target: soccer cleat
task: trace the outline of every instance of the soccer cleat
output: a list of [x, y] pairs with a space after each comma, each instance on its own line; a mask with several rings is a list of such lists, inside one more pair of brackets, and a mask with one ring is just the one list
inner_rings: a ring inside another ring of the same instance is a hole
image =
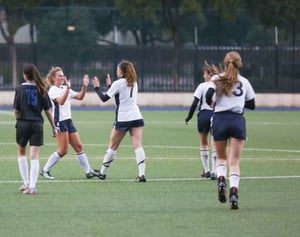
[[28, 188], [26, 189], [21, 193], [31, 195], [36, 195], [37, 194], [37, 190], [34, 188]]
[[216, 173], [211, 173], [210, 178], [212, 180], [216, 180], [217, 178], [217, 177]]
[[210, 178], [211, 176], [210, 172], [209, 171], [207, 172], [202, 171], [204, 172], [201, 174], [201, 177], [206, 178]]
[[229, 194], [230, 204], [230, 209], [238, 209], [238, 189], [236, 187], [232, 187], [230, 190], [230, 196]]
[[44, 177], [44, 178], [51, 179], [51, 180], [55, 179], [52, 175], [51, 177], [50, 171], [44, 172], [46, 171], [41, 170], [40, 173], [40, 175]]
[[225, 203], [226, 201], [226, 181], [224, 176], [220, 176], [218, 179], [218, 199], [221, 203]]
[[102, 174], [99, 172], [97, 176], [100, 180], [105, 180], [106, 178], [106, 174]]
[[135, 182], [146, 182], [146, 179], [144, 175], [140, 176], [137, 176], [135, 180]]
[[26, 190], [27, 188], [28, 190], [28, 185], [27, 184], [23, 184], [19, 189], [20, 192], [22, 192]]
[[90, 179], [94, 177], [97, 177], [99, 175], [100, 171], [99, 170], [91, 169], [89, 173], [86, 173], [86, 178]]

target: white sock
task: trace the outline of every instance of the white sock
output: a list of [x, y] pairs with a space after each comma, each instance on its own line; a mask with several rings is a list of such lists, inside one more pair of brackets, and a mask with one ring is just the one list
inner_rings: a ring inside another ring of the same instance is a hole
[[231, 173], [229, 177], [230, 187], [230, 188], [234, 187], [238, 188], [239, 187], [240, 175], [236, 173]]
[[28, 165], [26, 156], [22, 156], [18, 157], [18, 165], [20, 174], [24, 184], [27, 185], [29, 184], [29, 178]]
[[145, 163], [146, 159], [145, 154], [143, 147], [138, 147], [140, 148], [135, 149], [136, 158], [136, 162], [138, 166], [138, 170], [139, 176], [140, 177], [143, 175], [145, 175], [145, 168], [146, 164]]
[[209, 172], [210, 171], [209, 166], [209, 154], [208, 150], [200, 150], [200, 154], [203, 167], [205, 173]]
[[90, 165], [87, 157], [85, 153], [83, 152], [84, 153], [77, 154], [77, 159], [79, 162], [79, 163], [87, 175], [88, 172], [89, 174], [91, 167], [90, 169]]
[[104, 156], [101, 168], [100, 173], [104, 175], [106, 174], [108, 169], [113, 161], [116, 154], [116, 150], [108, 149], [106, 152], [106, 154]]
[[31, 160], [30, 175], [30, 179], [29, 188], [36, 188], [36, 184], [38, 179], [39, 171], [39, 160], [37, 159], [33, 160]]
[[216, 166], [217, 160], [217, 156], [215, 151], [212, 151], [211, 157], [212, 161], [212, 173], [216, 173]]
[[49, 158], [47, 162], [43, 168], [43, 171], [47, 172], [50, 171], [50, 170], [55, 164], [59, 162], [60, 158], [61, 158], [57, 152], [54, 152]]
[[224, 176], [226, 179], [227, 170], [226, 166], [222, 165], [218, 165], [220, 166], [217, 166], [216, 170], [217, 174], [218, 179], [220, 176]]

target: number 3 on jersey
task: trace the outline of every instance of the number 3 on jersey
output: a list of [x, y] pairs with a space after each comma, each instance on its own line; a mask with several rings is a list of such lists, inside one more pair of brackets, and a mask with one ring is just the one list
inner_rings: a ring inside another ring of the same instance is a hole
[[239, 84], [236, 88], [233, 93], [235, 96], [242, 96], [243, 94], [243, 85], [240, 81]]

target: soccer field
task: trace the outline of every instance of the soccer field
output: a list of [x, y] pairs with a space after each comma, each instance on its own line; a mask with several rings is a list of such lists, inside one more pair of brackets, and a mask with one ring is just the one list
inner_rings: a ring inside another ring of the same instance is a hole
[[[197, 237], [201, 236], [210, 237], [226, 236], [237, 237], [280, 237], [284, 236], [295, 237], [299, 235], [300, 200], [300, 192], [297, 188], [300, 182], [300, 111], [246, 111], [245, 116], [247, 120], [248, 138], [241, 160], [241, 179], [239, 193], [239, 210], [230, 210], [228, 203], [222, 204], [217, 200], [217, 182], [200, 178], [202, 167], [199, 155], [199, 141], [196, 129], [196, 113], [187, 127], [183, 122], [189, 110], [155, 110], [141, 109], [145, 120], [144, 139], [143, 143], [147, 158], [146, 171], [147, 183], [134, 183], [137, 172], [134, 153], [128, 135], [124, 140], [104, 182], [96, 179], [87, 180], [70, 147], [69, 153], [53, 169], [51, 173], [56, 179], [51, 181], [39, 177], [37, 186], [38, 194], [34, 196], [23, 195], [18, 192], [21, 181], [17, 164], [15, 137], [15, 119], [12, 110], [0, 110], [0, 145], [1, 149], [0, 162], [0, 216], [1, 236], [18, 237], [36, 236], [81, 237], [100, 236], [107, 237], [131, 237], [135, 236], [150, 237]], [[73, 110], [73, 120], [79, 132], [85, 150], [93, 168], [99, 168], [106, 149], [114, 116], [114, 110]], [[45, 120], [45, 144], [41, 150], [39, 166], [43, 166], [51, 153], [56, 150], [55, 140], [51, 136], [51, 129]]]

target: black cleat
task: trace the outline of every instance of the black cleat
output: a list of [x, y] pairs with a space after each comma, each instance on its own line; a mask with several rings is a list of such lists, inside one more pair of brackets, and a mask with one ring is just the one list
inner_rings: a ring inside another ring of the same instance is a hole
[[86, 174], [86, 178], [89, 179], [94, 178], [92, 177], [97, 177], [99, 175], [100, 171], [99, 170], [91, 169], [89, 173]]
[[210, 178], [212, 180], [217, 180], [217, 176], [216, 173], [211, 173]]
[[218, 179], [218, 199], [221, 203], [225, 203], [227, 199], [226, 198], [226, 181], [224, 176], [220, 176]]
[[52, 179], [56, 179], [52, 176], [51, 177], [50, 171], [46, 171], [48, 172], [41, 170], [40, 173], [40, 175], [47, 179], [54, 180]]
[[106, 174], [102, 174], [99, 172], [100, 173], [96, 176], [101, 180], [105, 180], [106, 178]]
[[140, 176], [137, 176], [135, 182], [146, 182], [146, 179], [144, 175]]
[[201, 177], [206, 178], [210, 178], [211, 176], [210, 172], [209, 171], [205, 173], [204, 171], [201, 175]]
[[229, 194], [230, 204], [230, 209], [236, 209], [240, 208], [238, 206], [238, 189], [236, 187], [232, 187], [230, 190], [230, 196]]

